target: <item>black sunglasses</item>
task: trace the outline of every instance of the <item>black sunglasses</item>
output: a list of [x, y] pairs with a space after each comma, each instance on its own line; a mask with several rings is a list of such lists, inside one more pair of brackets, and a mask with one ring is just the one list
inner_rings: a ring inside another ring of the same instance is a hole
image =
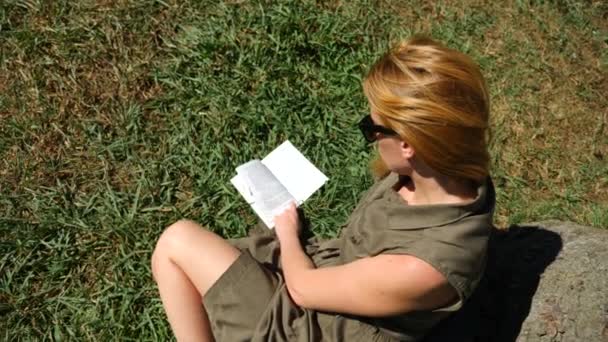
[[393, 130], [383, 126], [374, 124], [373, 119], [372, 121], [371, 115], [367, 115], [357, 124], [367, 142], [373, 142], [377, 140], [377, 133], [381, 133], [385, 135], [393, 136], [398, 134]]

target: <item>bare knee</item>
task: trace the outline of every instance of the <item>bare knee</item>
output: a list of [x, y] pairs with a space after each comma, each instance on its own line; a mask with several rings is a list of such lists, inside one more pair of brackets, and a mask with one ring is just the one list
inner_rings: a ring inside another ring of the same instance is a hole
[[156, 278], [164, 264], [168, 262], [173, 262], [172, 257], [184, 244], [188, 243], [189, 237], [192, 233], [193, 230], [202, 231], [207, 231], [194, 221], [186, 220], [179, 220], [166, 228], [159, 238], [154, 249], [151, 260], [151, 264], [153, 276]]

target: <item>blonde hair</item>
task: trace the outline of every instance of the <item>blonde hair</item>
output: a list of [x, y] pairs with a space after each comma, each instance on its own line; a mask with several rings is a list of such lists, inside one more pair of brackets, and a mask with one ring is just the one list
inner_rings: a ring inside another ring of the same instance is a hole
[[[400, 137], [414, 148], [417, 156], [433, 169], [445, 175], [481, 183], [489, 173], [489, 154], [487, 148], [489, 132], [489, 100], [485, 81], [476, 63], [469, 57], [459, 52], [448, 48], [428, 38], [417, 36], [398, 44], [378, 60], [372, 67], [363, 83], [363, 89], [372, 110], [382, 120], [381, 124], [394, 130]], [[376, 157], [371, 164], [372, 171], [376, 177], [383, 177], [389, 171], [380, 158]]]

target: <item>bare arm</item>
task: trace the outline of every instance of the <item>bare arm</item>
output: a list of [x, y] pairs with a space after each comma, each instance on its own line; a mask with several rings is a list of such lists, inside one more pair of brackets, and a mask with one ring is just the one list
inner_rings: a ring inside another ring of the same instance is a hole
[[417, 310], [429, 310], [449, 304], [457, 298], [456, 292], [441, 273], [425, 262], [413, 256], [407, 255], [382, 255], [360, 259], [345, 265], [317, 269], [302, 249], [298, 237], [298, 224], [297, 211], [292, 207], [276, 218], [276, 227], [281, 246], [281, 257], [287, 288], [294, 302], [304, 308], [368, 316], [384, 316]]

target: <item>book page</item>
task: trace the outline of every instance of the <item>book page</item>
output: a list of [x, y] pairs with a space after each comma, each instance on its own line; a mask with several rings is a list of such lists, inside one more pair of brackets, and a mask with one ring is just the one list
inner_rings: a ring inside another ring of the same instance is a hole
[[261, 161], [283, 185], [287, 190], [296, 200], [298, 206], [306, 200], [329, 179], [319, 170], [299, 151], [288, 141], [286, 141], [278, 147]]
[[296, 200], [279, 181], [267, 167], [258, 160], [253, 160], [236, 168], [237, 169], [237, 176], [233, 178], [232, 182], [235, 186], [264, 222], [271, 229], [274, 225], [274, 216], [279, 213], [291, 203]]
[[258, 217], [262, 220], [267, 227], [271, 229], [274, 227], [274, 216], [269, 213], [264, 212], [260, 205], [255, 203], [252, 195], [245, 181], [242, 176], [237, 174], [230, 180], [231, 182], [247, 202], [254, 211]]
[[254, 203], [254, 198], [248, 185], [243, 176], [242, 176], [238, 174], [235, 176], [230, 180], [233, 185], [238, 191], [248, 204], [250, 204]]

